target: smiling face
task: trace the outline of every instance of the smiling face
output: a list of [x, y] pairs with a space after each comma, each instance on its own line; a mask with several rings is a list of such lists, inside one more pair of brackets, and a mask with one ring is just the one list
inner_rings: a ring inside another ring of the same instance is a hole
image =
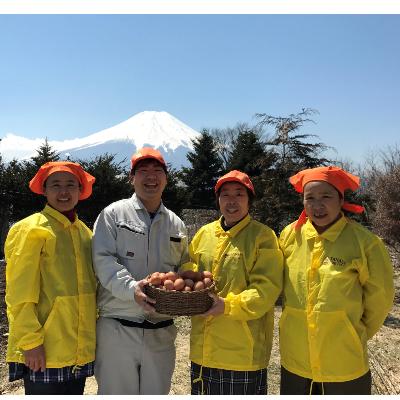
[[165, 171], [162, 165], [157, 161], [153, 159], [147, 159], [139, 162], [135, 169], [134, 175], [131, 177], [131, 181], [134, 187], [136, 194], [149, 212], [156, 212], [161, 202], [161, 197], [167, 183], [167, 179]]
[[48, 177], [44, 185], [44, 195], [46, 196], [48, 204], [55, 209], [61, 212], [64, 212], [72, 210], [78, 202], [80, 193], [80, 185], [76, 176], [68, 172], [55, 172]]
[[304, 187], [304, 192], [303, 203], [308, 217], [312, 222], [318, 232], [322, 233], [337, 221], [341, 215], [341, 208], [343, 204], [343, 199], [339, 194], [339, 193], [333, 186], [326, 182], [322, 181], [314, 181], [307, 183]]
[[219, 192], [219, 205], [220, 209], [225, 221], [226, 226], [230, 227], [242, 219], [248, 214], [249, 208], [249, 198], [247, 190], [242, 184], [235, 182], [227, 182], [222, 185]]

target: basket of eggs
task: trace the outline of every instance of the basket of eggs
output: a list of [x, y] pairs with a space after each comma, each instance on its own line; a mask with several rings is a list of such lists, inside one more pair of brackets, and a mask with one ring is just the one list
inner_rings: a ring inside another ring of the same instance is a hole
[[158, 313], [174, 316], [190, 316], [204, 313], [210, 308], [213, 303], [213, 299], [208, 294], [214, 291], [215, 285], [213, 278], [212, 273], [208, 271], [201, 272], [191, 271], [187, 270], [179, 273], [171, 271], [166, 273], [156, 272], [147, 277], [149, 282], [144, 288], [146, 295], [156, 300], [155, 308]]

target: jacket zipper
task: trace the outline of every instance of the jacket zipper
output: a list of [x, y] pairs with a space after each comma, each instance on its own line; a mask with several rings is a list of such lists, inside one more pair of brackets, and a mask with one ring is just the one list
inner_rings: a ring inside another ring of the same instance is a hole
[[150, 274], [149, 267], [149, 248], [150, 238], [151, 228], [153, 220], [150, 217], [150, 215], [148, 215], [150, 220], [150, 225], [148, 227], [148, 231], [147, 246], [146, 263], [146, 267], [148, 271], [148, 275]]

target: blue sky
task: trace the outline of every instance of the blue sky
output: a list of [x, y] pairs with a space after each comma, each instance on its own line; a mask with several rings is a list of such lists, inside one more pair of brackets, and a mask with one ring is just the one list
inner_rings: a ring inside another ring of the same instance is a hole
[[114, 125], [144, 110], [167, 111], [195, 129], [233, 126], [239, 122], [255, 123], [254, 114], [263, 112], [278, 116], [299, 112], [302, 107], [312, 107], [320, 112], [314, 117], [316, 125], [307, 125], [303, 132], [319, 135], [321, 141], [336, 148], [340, 157], [359, 162], [371, 150], [400, 144], [398, 118], [400, 111], [400, 15], [0, 15], [0, 137], [10, 132], [30, 138], [46, 136], [52, 140], [82, 137]]

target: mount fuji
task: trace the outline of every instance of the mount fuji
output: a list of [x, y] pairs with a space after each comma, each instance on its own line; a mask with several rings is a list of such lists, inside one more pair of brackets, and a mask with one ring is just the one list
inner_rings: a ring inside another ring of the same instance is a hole
[[[125, 159], [127, 165], [132, 154], [141, 147], [148, 146], [158, 149], [173, 167], [179, 168], [188, 164], [186, 157], [187, 152], [193, 149], [192, 140], [201, 134], [166, 112], [143, 111], [116, 125], [85, 137], [61, 141], [54, 141], [48, 138], [48, 142], [60, 155], [60, 159], [64, 160], [68, 158], [75, 159], [91, 159], [104, 153], [115, 154], [116, 161], [121, 161]], [[45, 138], [29, 139], [8, 132], [0, 143], [0, 153], [5, 161], [11, 161], [14, 157], [18, 160], [27, 159], [36, 154], [36, 150], [44, 143]]]

